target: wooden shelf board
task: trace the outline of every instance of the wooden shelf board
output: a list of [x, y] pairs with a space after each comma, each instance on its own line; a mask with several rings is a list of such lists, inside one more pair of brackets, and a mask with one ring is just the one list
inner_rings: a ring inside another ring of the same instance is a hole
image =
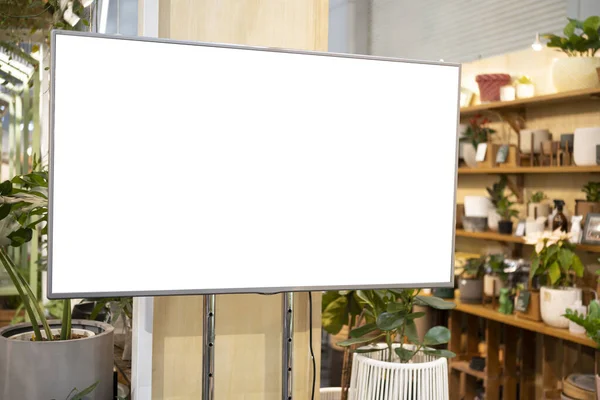
[[469, 367], [469, 361], [451, 361], [450, 364], [450, 368], [458, 371], [463, 372], [471, 376], [484, 380], [487, 378], [485, 372], [483, 371], [478, 371], [473, 369]]
[[466, 304], [462, 303], [457, 299], [453, 300], [448, 300], [458, 305], [454, 310], [463, 312], [483, 318], [493, 320], [504, 324], [509, 325], [550, 336], [576, 343], [593, 348], [597, 348], [596, 343], [584, 334], [576, 334], [570, 333], [568, 329], [560, 329], [551, 327], [541, 322], [537, 322], [517, 317], [516, 315], [506, 315], [488, 307], [478, 304]]
[[[478, 239], [498, 241], [499, 242], [506, 242], [522, 244], [526, 244], [524, 238], [511, 235], [502, 234], [495, 232], [468, 232], [464, 230], [457, 229], [455, 233], [456, 237], [462, 237]], [[600, 246], [583, 244], [579, 244], [575, 247], [581, 251], [585, 251], [595, 253], [600, 253]]]
[[484, 111], [502, 111], [517, 110], [533, 106], [545, 105], [551, 103], [572, 103], [580, 101], [584, 101], [600, 97], [600, 88], [586, 89], [548, 94], [525, 99], [518, 99], [513, 101], [499, 102], [501, 101], [476, 105], [468, 107], [464, 107], [460, 109], [461, 114], [471, 114]]
[[600, 173], [600, 166], [547, 166], [545, 167], [506, 167], [484, 168], [476, 168], [462, 167], [458, 168], [458, 174], [461, 175], [484, 174], [556, 174], [579, 173]]

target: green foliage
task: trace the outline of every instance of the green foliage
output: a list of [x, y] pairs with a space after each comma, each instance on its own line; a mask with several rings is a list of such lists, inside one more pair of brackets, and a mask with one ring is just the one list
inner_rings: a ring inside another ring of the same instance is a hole
[[507, 186], [508, 179], [506, 175], [500, 175], [500, 180], [493, 184], [492, 188], [485, 188], [488, 193], [491, 201], [494, 207], [497, 207], [500, 200], [504, 198], [504, 193]]
[[482, 279], [485, 273], [485, 266], [487, 260], [485, 256], [482, 256], [478, 258], [471, 258], [467, 260], [460, 277], [467, 279]]
[[554, 232], [551, 236], [539, 239], [544, 243], [543, 247], [537, 245], [536, 250], [532, 256], [532, 263], [530, 273], [530, 278], [538, 277], [541, 285], [546, 285], [552, 287], [564, 287], [571, 286], [573, 282], [574, 276], [582, 277], [584, 272], [584, 266], [580, 259], [575, 252], [575, 245], [568, 242], [566, 234], [562, 234], [558, 232]]
[[529, 203], [540, 203], [544, 200], [548, 199], [548, 198], [544, 192], [540, 191], [539, 191], [532, 194], [529, 200]]
[[477, 115], [469, 121], [469, 124], [464, 134], [464, 137], [459, 140], [464, 141], [469, 141], [476, 149], [479, 144], [487, 142], [490, 135], [494, 134], [496, 131], [488, 127], [489, 120], [487, 118], [483, 118], [481, 115]]
[[600, 48], [600, 16], [591, 16], [584, 21], [568, 18], [568, 22], [563, 31], [564, 36], [552, 34], [544, 34], [542, 37], [548, 40], [547, 46], [563, 52], [570, 57], [593, 57]]
[[588, 312], [586, 316], [581, 315], [576, 311], [567, 308], [564, 317], [586, 329], [586, 334], [600, 347], [600, 304], [596, 301], [592, 301], [589, 306]]
[[355, 320], [361, 313], [362, 308], [360, 302], [357, 291], [328, 291], [323, 295], [322, 304], [322, 327], [330, 334], [335, 335], [339, 333], [344, 325], [348, 325], [351, 329]]
[[506, 281], [508, 275], [503, 271], [506, 267], [504, 262], [505, 258], [504, 254], [494, 254], [487, 257], [486, 262], [486, 266], [487, 272], [497, 276], [501, 278], [501, 280]]
[[80, 391], [76, 388], [73, 389], [68, 395], [66, 400], [82, 400], [88, 395], [92, 393], [96, 388], [99, 383], [99, 381], [98, 381], [93, 384], [81, 391]]
[[502, 219], [507, 221], [514, 217], [518, 216], [518, 211], [511, 207], [516, 203], [509, 200], [515, 194], [511, 191], [510, 195], [505, 195], [505, 192], [508, 185], [508, 179], [506, 175], [501, 175], [499, 181], [493, 184], [492, 188], [486, 188], [489, 195], [490, 199], [498, 214]]
[[500, 216], [503, 221], [510, 221], [512, 217], [517, 217], [519, 214], [517, 210], [512, 208], [513, 205], [517, 203], [510, 201], [508, 197], [503, 197], [498, 203], [496, 208], [497, 212]]
[[[351, 330], [349, 339], [337, 344], [343, 347], [367, 344], [385, 340], [388, 347], [388, 361], [392, 361], [392, 343], [396, 341], [402, 343], [407, 342], [415, 345], [414, 351], [401, 347], [393, 349], [402, 363], [410, 361], [415, 354], [422, 350], [426, 353], [440, 357], [454, 357], [455, 354], [447, 350], [440, 350], [427, 347], [449, 343], [450, 332], [447, 328], [440, 326], [433, 327], [426, 333], [422, 342], [419, 339], [416, 326], [415, 319], [422, 317], [425, 313], [413, 312], [413, 305], [425, 305], [440, 309], [452, 309], [457, 305], [432, 296], [421, 296], [414, 289], [396, 290], [357, 290], [355, 294], [361, 308], [359, 314], [366, 318], [367, 323]], [[362, 352], [380, 351], [380, 349], [372, 348], [363, 348], [355, 351]], [[349, 312], [345, 315], [355, 315]], [[328, 300], [330, 304], [332, 300]]]
[[583, 186], [582, 190], [586, 195], [586, 201], [593, 202], [600, 202], [600, 182], [594, 182], [590, 181], [585, 185]]

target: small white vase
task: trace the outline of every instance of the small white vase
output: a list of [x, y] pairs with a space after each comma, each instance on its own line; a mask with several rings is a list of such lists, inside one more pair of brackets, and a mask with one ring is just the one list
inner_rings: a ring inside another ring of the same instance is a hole
[[532, 84], [520, 84], [520, 83], [516, 85], [516, 95], [518, 99], [529, 98], [534, 97], [535, 93], [535, 86]]
[[485, 275], [483, 283], [483, 291], [485, 296], [492, 297], [492, 296], [497, 297], [500, 295], [500, 289], [504, 287], [504, 284], [500, 277], [493, 275]]
[[577, 300], [581, 300], [582, 296], [582, 292], [580, 288], [551, 288], [543, 286], [540, 291], [540, 297], [541, 317], [545, 324], [557, 328], [568, 328], [568, 320], [562, 316], [566, 311], [566, 309], [571, 307]]
[[552, 68], [552, 79], [556, 90], [560, 92], [564, 91], [577, 90], [596, 87], [600, 86], [600, 81], [596, 70], [600, 65], [600, 58], [596, 57], [569, 57], [556, 59]]
[[465, 196], [464, 199], [465, 217], [488, 217], [489, 210], [492, 208], [492, 204], [488, 198], [483, 196]]
[[600, 144], [600, 127], [588, 127], [586, 128], [577, 128], [574, 132], [574, 144], [573, 155], [575, 164], [579, 166], [590, 166], [597, 165], [596, 160], [596, 146]]
[[462, 155], [465, 162], [467, 166], [471, 168], [476, 168], [477, 166], [476, 155], [476, 150], [474, 146], [469, 142], [465, 142], [467, 143], [462, 143]]
[[497, 231], [498, 229], [498, 223], [500, 222], [501, 218], [500, 216], [494, 208], [491, 208], [488, 212], [488, 228], [493, 231]]
[[520, 151], [527, 154], [531, 152], [531, 139], [533, 135], [533, 152], [537, 154], [541, 153], [541, 142], [543, 141], [550, 140], [551, 136], [549, 130], [545, 129], [521, 129], [519, 136], [519, 145]]
[[540, 217], [544, 217], [545, 218], [549, 216], [550, 214], [550, 208], [549, 204], [545, 203], [529, 203], [528, 206], [528, 217], [531, 218], [536, 219]]

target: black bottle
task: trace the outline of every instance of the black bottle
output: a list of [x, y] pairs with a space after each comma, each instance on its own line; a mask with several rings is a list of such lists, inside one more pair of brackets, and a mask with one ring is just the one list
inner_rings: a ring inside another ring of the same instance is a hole
[[559, 229], [564, 232], [568, 232], [568, 221], [562, 211], [565, 204], [564, 200], [554, 200], [555, 205], [556, 209], [556, 213], [552, 220], [552, 231]]

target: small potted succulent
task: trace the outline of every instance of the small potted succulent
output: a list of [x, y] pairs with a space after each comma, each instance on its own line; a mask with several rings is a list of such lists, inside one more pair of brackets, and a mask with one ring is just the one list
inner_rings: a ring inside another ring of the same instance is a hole
[[482, 143], [487, 143], [490, 136], [496, 132], [496, 131], [488, 126], [490, 120], [479, 114], [469, 120], [469, 123], [460, 140], [462, 147], [462, 151], [463, 157], [467, 166], [472, 168], [477, 167], [476, 154], [478, 145]]
[[549, 34], [541, 35], [548, 40], [547, 46], [558, 50], [568, 57], [556, 59], [553, 65], [552, 77], [555, 88], [560, 91], [576, 90], [600, 86], [600, 82], [598, 78], [597, 70], [600, 66], [600, 58], [594, 57], [600, 48], [600, 16], [592, 16], [583, 21], [569, 18], [568, 22], [563, 31], [564, 36]]
[[498, 224], [498, 232], [504, 234], [512, 234], [513, 228], [513, 223], [511, 219], [518, 216], [518, 211], [511, 207], [516, 203], [511, 201], [508, 196], [503, 196], [499, 201], [496, 207], [496, 212], [500, 215], [501, 219]]
[[541, 319], [548, 325], [558, 328], [568, 328], [568, 320], [563, 317], [567, 308], [571, 307], [577, 300], [581, 300], [581, 289], [574, 286], [574, 276], [583, 277], [584, 266], [575, 252], [575, 245], [569, 242], [570, 234], [558, 229], [552, 232], [545, 232], [537, 238], [527, 237], [527, 243], [535, 245], [530, 272], [530, 279], [537, 279], [541, 286], [540, 294]]
[[486, 257], [481, 257], [468, 259], [459, 278], [459, 289], [461, 302], [468, 303], [480, 303], [483, 295], [483, 279], [485, 272]]
[[600, 213], [600, 182], [593, 182], [591, 181], [584, 185], [582, 189], [586, 196], [586, 199], [577, 199], [575, 207], [575, 214], [583, 216], [582, 221], [586, 221], [586, 217], [588, 213]]
[[543, 191], [538, 191], [533, 193], [530, 197], [528, 201], [528, 217], [537, 220], [537, 218], [542, 217], [547, 218], [550, 214], [550, 205], [545, 201], [549, 199]]
[[520, 99], [533, 97], [535, 94], [535, 87], [531, 79], [527, 76], [521, 76], [516, 82], [516, 97]]
[[485, 265], [485, 272], [483, 284], [483, 291], [486, 296], [491, 297], [498, 297], [500, 294], [500, 290], [505, 287], [506, 279], [507, 281], [507, 275], [504, 271], [506, 266], [504, 262], [505, 258], [504, 254], [495, 254], [488, 256]]

